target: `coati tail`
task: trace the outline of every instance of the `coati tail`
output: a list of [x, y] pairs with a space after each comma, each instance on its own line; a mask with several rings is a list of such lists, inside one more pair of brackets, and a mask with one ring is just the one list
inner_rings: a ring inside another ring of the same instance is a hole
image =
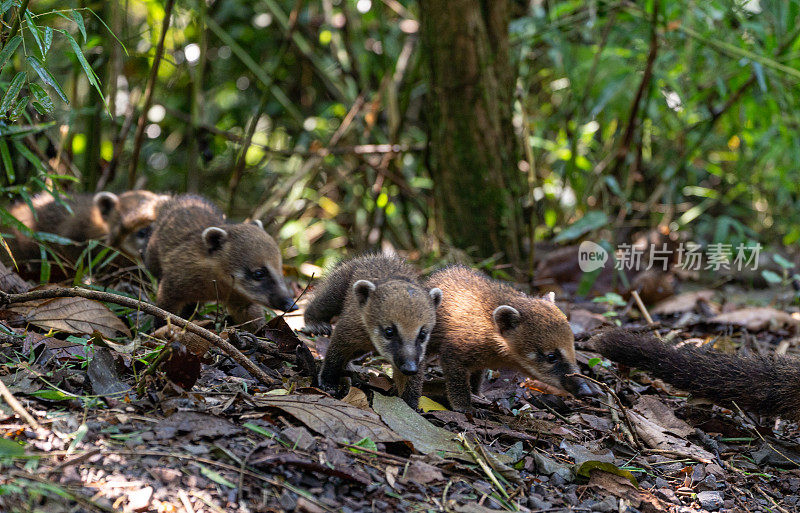
[[648, 371], [659, 378], [694, 395], [727, 405], [735, 402], [739, 407], [758, 414], [800, 420], [800, 360], [781, 356], [746, 356], [722, 353], [690, 346], [678, 348], [663, 342], [651, 335], [634, 333], [620, 329], [605, 332], [593, 337], [592, 341], [597, 351], [610, 360], [629, 366]]

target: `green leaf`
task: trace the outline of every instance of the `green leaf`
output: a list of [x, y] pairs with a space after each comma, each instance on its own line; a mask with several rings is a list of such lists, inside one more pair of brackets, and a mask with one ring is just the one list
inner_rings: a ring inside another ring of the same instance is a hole
[[18, 0], [3, 0], [0, 4], [0, 16], [1, 16], [7, 12], [12, 6], [19, 5], [19, 4]]
[[553, 241], [557, 243], [572, 241], [582, 236], [591, 231], [605, 226], [608, 222], [608, 217], [603, 211], [589, 211], [580, 219], [561, 232]]
[[47, 114], [52, 113], [55, 107], [51, 99], [46, 91], [42, 87], [37, 84], [32, 83], [29, 84], [29, 88], [35, 99], [33, 103], [34, 107], [42, 114]]
[[53, 30], [50, 26], [46, 26], [44, 33], [44, 54], [46, 55], [50, 48], [52, 44], [53, 38]]
[[[14, 140], [13, 143], [15, 150], [23, 156], [27, 160], [37, 169], [41, 171], [45, 171], [45, 166], [38, 157], [21, 142], [18, 140]], [[28, 100], [25, 97], [24, 100]]]
[[777, 253], [773, 255], [773, 260], [784, 269], [792, 269], [796, 266], [795, 265], [779, 254], [777, 254]]
[[25, 18], [28, 24], [29, 29], [31, 33], [41, 52], [42, 58], [44, 58], [46, 54], [46, 51], [38, 28], [33, 21], [29, 10], [26, 9], [25, 14]]
[[0, 438], [0, 457], [14, 457], [23, 456], [25, 453], [25, 446], [13, 440], [4, 438]]
[[16, 104], [11, 111], [9, 115], [9, 119], [13, 121], [19, 118], [23, 113], [29, 101], [29, 97], [25, 96], [20, 99]]
[[197, 463], [200, 467], [201, 474], [215, 482], [221, 485], [231, 488], [236, 488], [236, 485], [231, 482], [214, 470], [204, 465]]
[[15, 180], [15, 175], [11, 158], [8, 146], [5, 138], [0, 138], [0, 157], [2, 160], [5, 170], [6, 175], [9, 183], [13, 183]]
[[606, 472], [628, 479], [634, 487], [639, 488], [638, 482], [634, 476], [629, 471], [621, 469], [612, 463], [590, 460], [584, 462], [579, 468], [576, 474], [590, 479], [592, 470], [598, 470]]
[[49, 282], [51, 274], [51, 267], [50, 262], [47, 257], [47, 251], [44, 246], [40, 246], [40, 258], [41, 262], [40, 271], [40, 283], [44, 284]]
[[71, 14], [73, 19], [76, 23], [81, 34], [83, 38], [84, 44], [87, 42], [87, 35], [83, 18], [82, 14], [75, 10], [72, 10]]
[[591, 358], [588, 360], [588, 364], [590, 368], [592, 368], [601, 363], [602, 359], [600, 358], [594, 357], [596, 358]]
[[271, 439], [276, 437], [276, 433], [273, 432], [261, 426], [248, 422], [242, 426], [261, 435]]
[[76, 40], [66, 31], [62, 31], [62, 32], [68, 40], [86, 75], [89, 81], [95, 88], [99, 94], [104, 104], [105, 103], [105, 99], [101, 90], [99, 80], [96, 74], [89, 64]]
[[46, 390], [41, 390], [31, 393], [30, 395], [43, 399], [53, 401], [58, 401], [69, 400], [73, 397], [58, 390], [54, 389], [48, 389]]
[[59, 96], [65, 103], [69, 103], [68, 99], [58, 83], [49, 71], [45, 68], [43, 63], [39, 59], [32, 55], [29, 55], [26, 59], [30, 66], [35, 70], [42, 80], [42, 81], [53, 88]]
[[762, 270], [761, 275], [768, 283], [773, 284], [779, 284], [783, 281], [780, 275], [772, 271], [768, 270]]
[[[372, 451], [377, 451], [378, 449], [376, 444], [373, 440], [368, 437], [366, 437], [351, 445], [361, 447], [368, 449]], [[360, 453], [365, 452], [359, 450], [352, 447], [347, 448], [352, 452], [356, 453]]]
[[20, 71], [14, 78], [8, 88], [0, 103], [0, 116], [5, 114], [12, 106], [18, 95], [24, 83], [26, 76], [26, 72]]
[[10, 40], [3, 48], [0, 52], [0, 70], [1, 72], [5, 64], [16, 49], [22, 41], [22, 36], [18, 35]]

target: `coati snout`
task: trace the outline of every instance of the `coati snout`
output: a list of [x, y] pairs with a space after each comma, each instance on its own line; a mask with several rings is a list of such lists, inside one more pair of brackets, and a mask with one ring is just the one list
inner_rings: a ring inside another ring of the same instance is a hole
[[353, 288], [363, 321], [373, 345], [378, 353], [389, 361], [405, 375], [416, 375], [424, 357], [430, 333], [435, 322], [435, 308], [441, 303], [441, 291], [436, 287], [426, 292], [417, 285], [401, 280], [389, 280], [378, 287], [371, 281], [362, 279], [355, 282]]
[[152, 225], [156, 218], [159, 207], [170, 199], [170, 195], [154, 193], [146, 190], [131, 190], [120, 194], [117, 199], [118, 209], [118, 216], [108, 222], [109, 228], [109, 244], [117, 248], [130, 257], [135, 258], [141, 258], [153, 229]]
[[428, 350], [429, 354], [438, 354], [446, 382], [447, 393], [451, 408], [465, 412], [472, 408], [470, 392], [479, 393], [484, 371], [490, 368], [508, 368], [579, 395], [595, 395], [593, 387], [580, 378], [571, 375], [578, 372], [574, 349], [574, 338], [566, 317], [554, 303], [554, 298], [536, 299], [464, 266], [454, 266], [435, 272], [429, 279], [426, 285], [442, 289], [444, 298], [437, 312], [437, 319]]
[[320, 387], [336, 395], [346, 393], [340, 382], [349, 361], [367, 352], [375, 351], [391, 363], [396, 390], [406, 403], [416, 409], [422, 390], [421, 364], [424, 359], [429, 338], [436, 320], [435, 311], [443, 299], [440, 289], [426, 287], [420, 283], [418, 271], [397, 256], [367, 255], [338, 264], [315, 290], [305, 312], [306, 331], [316, 334], [331, 334], [331, 320], [338, 315], [339, 319], [332, 334], [331, 342], [318, 377]]
[[281, 275], [282, 265], [279, 248], [272, 238], [267, 235], [259, 221], [252, 223], [245, 223], [229, 226], [225, 228], [214, 226], [207, 228], [201, 233], [210, 256], [222, 260], [230, 275], [232, 288], [243, 296], [254, 302], [285, 311], [297, 310], [294, 300]]

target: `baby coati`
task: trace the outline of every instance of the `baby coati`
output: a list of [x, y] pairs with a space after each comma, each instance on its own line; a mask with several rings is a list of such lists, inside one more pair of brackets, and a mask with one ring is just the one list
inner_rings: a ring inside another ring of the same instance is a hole
[[305, 312], [306, 331], [315, 334], [330, 334], [332, 317], [339, 316], [319, 376], [319, 386], [335, 394], [340, 393], [340, 379], [347, 364], [356, 357], [374, 350], [392, 364], [395, 385], [403, 400], [413, 408], [417, 408], [422, 388], [422, 364], [425, 357], [428, 340], [436, 319], [435, 311], [443, 299], [439, 288], [427, 288], [420, 283], [418, 272], [404, 261], [394, 256], [366, 255], [342, 262], [333, 269], [316, 291]]
[[258, 304], [285, 311], [297, 309], [282, 276], [282, 258], [277, 244], [264, 230], [259, 221], [244, 223], [227, 223], [218, 209], [205, 198], [192, 195], [181, 195], [171, 199], [161, 205], [145, 251], [144, 260], [147, 267], [159, 281], [156, 305], [177, 315], [189, 303], [219, 300], [228, 307], [229, 312], [238, 324], [257, 319], [256, 323], [249, 323], [248, 329], [260, 327], [263, 312]]
[[152, 224], [155, 220], [159, 206], [171, 199], [169, 195], [153, 193], [145, 190], [131, 190], [118, 195], [118, 204], [119, 216], [115, 217], [115, 221], [109, 224], [109, 241], [111, 246], [121, 250], [128, 256], [138, 258], [142, 255], [152, 231]]
[[[98, 240], [125, 253], [130, 257], [138, 257], [143, 248], [152, 223], [155, 219], [157, 206], [170, 197], [141, 190], [135, 190], [116, 195], [107, 191], [94, 194], [77, 194], [64, 201], [68, 208], [47, 194], [40, 194], [32, 198], [33, 212], [27, 203], [19, 202], [10, 207], [9, 212], [32, 231], [51, 233], [81, 243], [90, 240]], [[15, 259], [22, 262], [40, 259], [39, 245], [16, 229], [12, 229], [15, 238], [8, 241]], [[77, 258], [83, 249], [76, 247], [71, 248], [55, 247], [55, 252], [69, 258]]]
[[[81, 243], [90, 240], [100, 240], [106, 243], [111, 243], [111, 226], [120, 226], [119, 196], [109, 192], [101, 192], [94, 194], [76, 194], [64, 201], [65, 205], [56, 201], [51, 195], [43, 193], [32, 197], [33, 210], [25, 202], [18, 202], [9, 207], [9, 213], [32, 231], [50, 233]], [[14, 227], [10, 227], [13, 238], [5, 239], [23, 274], [38, 274], [38, 266], [35, 262], [41, 259], [39, 244]], [[58, 246], [51, 247], [59, 255], [70, 261], [75, 261], [80, 255], [83, 249], [78, 246]]]
[[444, 298], [437, 312], [436, 324], [431, 335], [429, 350], [430, 355], [438, 354], [444, 375], [448, 399], [453, 410], [468, 411], [472, 408], [470, 391], [479, 392], [485, 368], [506, 368], [519, 371], [531, 377], [566, 390], [578, 396], [594, 395], [596, 391], [584, 380], [571, 374], [579, 372], [575, 358], [573, 334], [566, 317], [554, 303], [552, 295], [546, 299], [535, 299], [511, 287], [463, 266], [452, 266], [436, 272], [427, 280], [427, 286], [440, 288]]
[[719, 404], [729, 406], [733, 403], [746, 410], [768, 416], [779, 416], [800, 422], [800, 360], [781, 356], [746, 356], [730, 354], [688, 346], [678, 348], [657, 339], [651, 334], [638, 334], [622, 329], [613, 329], [595, 336], [591, 340], [596, 350], [611, 360], [628, 366], [646, 370], [668, 383]]

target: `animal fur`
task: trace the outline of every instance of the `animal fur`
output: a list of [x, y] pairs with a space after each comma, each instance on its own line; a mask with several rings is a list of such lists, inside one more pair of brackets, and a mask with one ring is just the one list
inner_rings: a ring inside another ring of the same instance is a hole
[[306, 330], [313, 334], [330, 334], [332, 318], [339, 316], [319, 377], [320, 386], [337, 395], [340, 391], [340, 380], [347, 364], [356, 357], [374, 350], [392, 363], [396, 387], [405, 401], [414, 408], [418, 406], [422, 385], [422, 373], [420, 367], [424, 359], [428, 340], [435, 321], [435, 311], [441, 300], [441, 291], [435, 288], [429, 289], [421, 285], [418, 272], [404, 261], [391, 256], [369, 255], [343, 262], [333, 269], [316, 291], [305, 312]]
[[628, 366], [646, 370], [661, 379], [696, 396], [705, 398], [726, 406], [734, 403], [743, 409], [767, 416], [778, 416], [798, 421], [800, 417], [800, 360], [779, 356], [745, 356], [725, 353], [689, 346], [678, 348], [659, 340], [650, 334], [636, 334], [623, 329], [616, 329], [602, 333], [590, 339], [596, 350], [611, 360]]
[[579, 395], [592, 395], [595, 391], [583, 379], [568, 375], [579, 371], [575, 359], [573, 334], [566, 317], [554, 303], [552, 296], [548, 299], [535, 299], [511, 287], [466, 267], [454, 266], [435, 272], [427, 281], [428, 286], [441, 288], [443, 296], [429, 346], [429, 354], [438, 354], [446, 382], [447, 393], [451, 408], [461, 411], [472, 410], [470, 391], [479, 392], [484, 370], [490, 368], [509, 368]]
[[258, 327], [263, 319], [262, 305], [286, 311], [296, 308], [282, 276], [282, 258], [277, 244], [264, 230], [260, 222], [244, 223], [226, 223], [222, 214], [211, 202], [199, 196], [182, 195], [165, 202], [158, 210], [158, 215], [145, 251], [145, 265], [159, 279], [157, 306], [178, 314], [188, 303], [218, 300], [225, 305], [236, 321], [241, 323], [257, 319], [249, 328]]

